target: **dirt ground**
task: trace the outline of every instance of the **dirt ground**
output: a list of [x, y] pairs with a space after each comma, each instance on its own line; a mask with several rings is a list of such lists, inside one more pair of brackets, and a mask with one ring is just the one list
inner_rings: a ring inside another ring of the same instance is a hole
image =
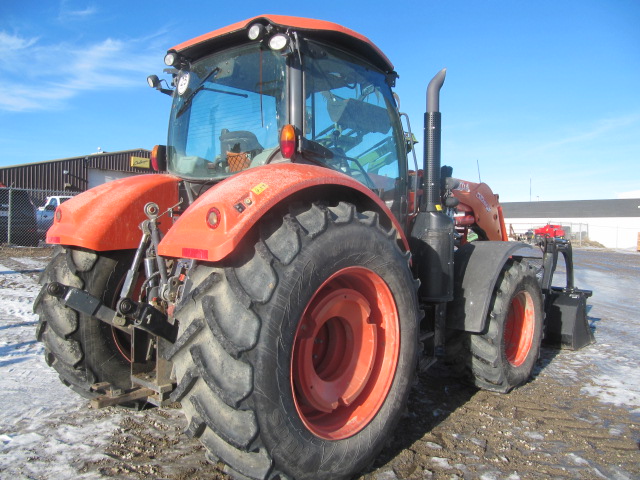
[[[638, 407], [615, 405], [584, 393], [598, 369], [589, 356], [610, 352], [600, 343], [578, 352], [544, 349], [534, 379], [507, 395], [479, 391], [437, 369], [421, 375], [416, 382], [405, 414], [393, 436], [370, 469], [357, 478], [364, 480], [425, 479], [607, 479], [640, 479], [640, 431]], [[99, 460], [78, 461], [77, 472], [84, 478], [123, 478], [188, 480], [227, 479], [223, 465], [209, 465], [200, 444], [181, 433], [185, 426], [178, 408], [150, 409], [139, 412], [108, 408], [96, 411], [88, 409], [69, 414], [61, 412], [50, 419], [53, 424], [65, 423], [97, 422], [110, 415], [120, 415], [120, 423]], [[615, 251], [576, 251], [576, 261], [590, 272], [606, 270], [611, 274], [633, 279], [640, 267], [640, 255], [628, 255], [618, 258]], [[1, 249], [1, 262], [19, 266], [21, 254]], [[590, 320], [601, 320], [607, 301], [590, 300], [600, 318], [590, 316]], [[25, 257], [49, 256], [50, 251], [20, 249]], [[637, 312], [637, 297], [629, 307]]]
[[[356, 478], [364, 480], [425, 479], [597, 479], [627, 479], [640, 478], [639, 427], [624, 409], [601, 404], [596, 399], [584, 395], [577, 386], [561, 384], [551, 379], [539, 376], [531, 382], [507, 395], [495, 394], [460, 385], [458, 381], [424, 374], [415, 387], [405, 416], [370, 471]], [[199, 443], [181, 434], [182, 420], [177, 409], [154, 410], [127, 414], [105, 452], [107, 459], [85, 464], [82, 473], [94, 471], [108, 477], [185, 480], [228, 479], [223, 465], [210, 465], [205, 460], [203, 450]], [[551, 360], [555, 351], [544, 351], [543, 364]]]

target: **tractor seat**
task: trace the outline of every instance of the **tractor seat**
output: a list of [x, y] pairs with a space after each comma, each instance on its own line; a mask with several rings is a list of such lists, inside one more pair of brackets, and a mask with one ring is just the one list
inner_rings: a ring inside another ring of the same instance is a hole
[[223, 129], [219, 138], [221, 147], [220, 151], [226, 153], [226, 159], [229, 172], [237, 172], [245, 169], [249, 167], [252, 159], [264, 149], [257, 139], [256, 135], [249, 131], [230, 131], [227, 129]]

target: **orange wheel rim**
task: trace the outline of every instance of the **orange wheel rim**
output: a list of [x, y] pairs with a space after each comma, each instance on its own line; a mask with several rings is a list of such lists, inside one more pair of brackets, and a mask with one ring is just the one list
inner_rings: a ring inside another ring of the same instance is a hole
[[379, 275], [363, 267], [349, 267], [334, 274], [318, 289], [307, 306], [296, 331], [291, 366], [292, 391], [297, 411], [307, 428], [318, 437], [331, 440], [348, 438], [365, 428], [380, 410], [390, 390], [396, 370], [400, 348], [399, 341], [399, 317], [392, 293]]
[[531, 296], [527, 291], [522, 291], [515, 295], [510, 304], [504, 332], [505, 348], [506, 357], [510, 364], [517, 367], [523, 364], [528, 356], [532, 346], [535, 327], [535, 310], [533, 301]]

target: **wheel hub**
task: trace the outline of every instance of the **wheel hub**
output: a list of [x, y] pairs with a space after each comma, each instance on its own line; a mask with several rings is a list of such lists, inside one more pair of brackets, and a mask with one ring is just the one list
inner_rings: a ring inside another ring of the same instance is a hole
[[346, 438], [363, 429], [380, 409], [391, 386], [397, 365], [399, 330], [398, 315], [393, 297], [385, 282], [375, 272], [359, 267], [351, 267], [335, 273], [317, 291], [308, 305], [297, 329], [292, 360], [292, 385], [296, 407], [301, 418], [310, 431], [321, 438], [334, 439]]
[[507, 359], [513, 366], [518, 367], [524, 363], [531, 349], [535, 327], [535, 311], [533, 301], [530, 294], [526, 291], [522, 291], [515, 296], [512, 300], [508, 311], [504, 334], [505, 346], [505, 351]]

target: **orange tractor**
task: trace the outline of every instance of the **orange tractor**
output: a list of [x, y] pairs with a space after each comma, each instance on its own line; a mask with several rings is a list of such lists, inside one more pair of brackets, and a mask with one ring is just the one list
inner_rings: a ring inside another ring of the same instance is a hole
[[[453, 179], [450, 167], [441, 167], [439, 93], [446, 74], [442, 69], [428, 85], [424, 135], [424, 165], [416, 163], [412, 134], [392, 92], [397, 76], [388, 58], [367, 38], [339, 25], [323, 21], [272, 15], [256, 17], [209, 33], [171, 48], [165, 58], [173, 87], [163, 87], [157, 76], [149, 76], [149, 84], [172, 97], [167, 146], [155, 147], [152, 159], [160, 174], [133, 177], [104, 184], [59, 205], [46, 240], [60, 247], [43, 275], [35, 309], [40, 316], [36, 337], [44, 343], [46, 359], [66, 384], [98, 406], [180, 403], [188, 423], [186, 433], [200, 439], [212, 460], [222, 460], [233, 477], [257, 479], [346, 479], [370, 465], [403, 413], [418, 364], [425, 369], [440, 358], [456, 364], [477, 387], [505, 393], [529, 379], [539, 355], [545, 311], [572, 294], [583, 305], [585, 295], [572, 286], [549, 293], [558, 248], [545, 250], [544, 283], [528, 257], [536, 255], [531, 246], [508, 241], [497, 196], [485, 185]], [[584, 309], [563, 307], [562, 326], [587, 324]]]

